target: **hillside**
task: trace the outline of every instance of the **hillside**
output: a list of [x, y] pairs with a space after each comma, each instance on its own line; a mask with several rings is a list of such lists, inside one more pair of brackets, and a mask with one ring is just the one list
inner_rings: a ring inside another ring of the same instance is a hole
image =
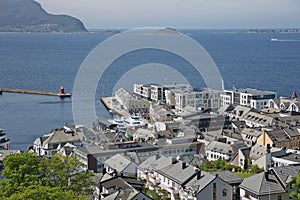
[[0, 32], [85, 32], [87, 31], [81, 21], [73, 17], [66, 15], [55, 15], [47, 13], [41, 6], [39, 3], [33, 0], [0, 0]]

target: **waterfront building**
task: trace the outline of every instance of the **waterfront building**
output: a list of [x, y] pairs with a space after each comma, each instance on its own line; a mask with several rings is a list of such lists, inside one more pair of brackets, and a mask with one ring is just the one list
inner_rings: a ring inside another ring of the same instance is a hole
[[[296, 98], [291, 98], [281, 97], [278, 99], [270, 99], [268, 102], [266, 107], [274, 109], [275, 111], [285, 113], [285, 112], [298, 113], [300, 112], [300, 103], [298, 99]], [[293, 96], [295, 96], [294, 94]]]
[[147, 100], [150, 100], [151, 98], [151, 85], [153, 84], [134, 84], [134, 90], [133, 90], [135, 95], [139, 97], [143, 98]]
[[165, 91], [168, 91], [176, 89], [191, 89], [191, 86], [190, 86], [186, 84], [176, 84], [166, 85], [154, 83], [150, 83], [148, 84], [134, 84], [134, 94], [138, 96], [139, 97], [155, 102], [165, 102], [170, 104], [168, 105], [173, 105], [174, 101], [175, 101], [171, 93]]
[[275, 99], [278, 95], [274, 92], [270, 91], [266, 91], [249, 88], [245, 88], [247, 89], [240, 89], [224, 90], [224, 94], [221, 94], [221, 105], [230, 105], [228, 104], [240, 105], [249, 107], [254, 108], [258, 111], [267, 106], [268, 101], [271, 99]]
[[51, 132], [51, 133], [43, 135], [43, 136], [38, 138], [34, 141], [33, 150], [38, 156], [48, 157], [52, 157], [53, 153], [57, 153], [58, 152], [68, 143], [76, 146], [80, 146], [81, 145], [83, 140], [84, 140], [84, 133], [81, 131], [76, 131], [75, 129], [75, 125], [73, 129], [68, 127], [69, 126], [64, 126], [64, 128], [56, 129]]
[[148, 113], [150, 105], [149, 101], [144, 100], [140, 100], [135, 97], [131, 94], [125, 89], [123, 88], [121, 88], [115, 92], [115, 98], [118, 102], [120, 105], [121, 109], [123, 109], [127, 110], [130, 114], [134, 114], [138, 113], [143, 115], [144, 114]]
[[175, 108], [178, 112], [183, 111], [184, 111], [184, 108], [189, 106], [193, 108], [194, 110], [195, 111], [203, 109], [209, 109], [216, 110], [220, 108], [221, 103], [220, 96], [222, 93], [222, 91], [218, 91], [205, 88], [199, 90], [193, 89], [189, 89], [173, 90], [175, 98]]

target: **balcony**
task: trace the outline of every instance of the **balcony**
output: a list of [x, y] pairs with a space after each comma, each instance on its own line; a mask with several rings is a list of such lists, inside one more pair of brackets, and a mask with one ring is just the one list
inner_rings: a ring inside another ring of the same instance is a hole
[[149, 182], [150, 182], [156, 185], [157, 185], [161, 182], [160, 181], [159, 179], [155, 177], [149, 176], [149, 180], [148, 178]]

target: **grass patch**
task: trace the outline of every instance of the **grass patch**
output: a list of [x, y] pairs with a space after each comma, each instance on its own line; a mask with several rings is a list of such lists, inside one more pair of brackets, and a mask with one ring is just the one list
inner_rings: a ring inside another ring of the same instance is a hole
[[234, 172], [234, 173], [242, 178], [247, 178], [256, 174], [257, 173], [243, 172]]

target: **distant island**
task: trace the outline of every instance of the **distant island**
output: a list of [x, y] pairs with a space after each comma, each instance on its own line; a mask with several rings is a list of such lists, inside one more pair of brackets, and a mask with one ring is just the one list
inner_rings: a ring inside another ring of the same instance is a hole
[[242, 31], [242, 33], [300, 33], [300, 29], [250, 29]]
[[87, 32], [86, 28], [85, 28], [83, 23], [79, 19], [66, 15], [55, 15], [47, 13], [42, 7], [39, 3], [33, 0], [0, 0], [0, 32], [65, 32], [63, 33], [72, 32]]

